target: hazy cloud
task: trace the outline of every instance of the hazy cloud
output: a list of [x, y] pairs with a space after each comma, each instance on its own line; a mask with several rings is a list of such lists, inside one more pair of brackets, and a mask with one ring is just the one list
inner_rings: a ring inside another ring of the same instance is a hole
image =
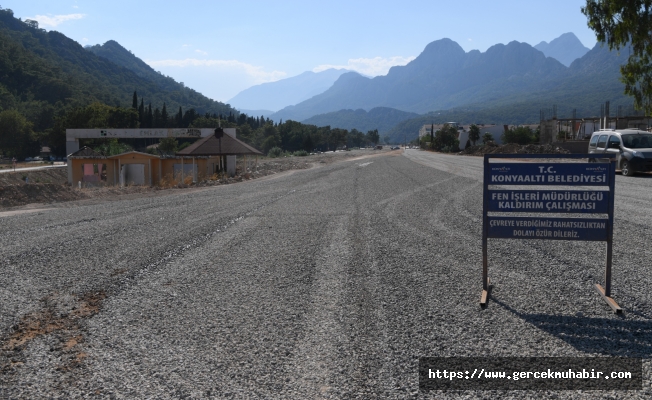
[[189, 58], [187, 59], [181, 59], [177, 60], [173, 59], [153, 61], [146, 61], [151, 67], [180, 67], [184, 68], [201, 67], [206, 67], [213, 68], [217, 70], [228, 70], [236, 72], [242, 72], [251, 77], [257, 83], [262, 83], [275, 81], [281, 79], [286, 76], [286, 73], [281, 71], [265, 71], [263, 67], [256, 66], [235, 60], [202, 60]]
[[405, 65], [416, 58], [413, 56], [409, 57], [397, 56], [386, 58], [379, 57], [369, 58], [349, 59], [347, 65], [320, 65], [314, 68], [312, 72], [320, 72], [331, 68], [340, 69], [346, 69], [353, 70], [365, 75], [372, 76], [384, 75], [388, 73], [389, 69], [393, 66]]
[[68, 14], [66, 15], [61, 15], [49, 16], [39, 15], [29, 18], [37, 21], [41, 27], [55, 27], [64, 22], [70, 20], [76, 20], [84, 18], [86, 14]]
[[208, 52], [202, 50], [196, 49], [195, 52], [203, 55], [208, 55]]

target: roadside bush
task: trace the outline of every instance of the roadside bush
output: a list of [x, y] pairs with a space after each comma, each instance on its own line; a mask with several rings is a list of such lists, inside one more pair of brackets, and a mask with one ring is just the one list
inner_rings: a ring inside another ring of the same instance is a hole
[[268, 155], [268, 157], [272, 158], [276, 158], [280, 157], [283, 153], [282, 149], [278, 147], [273, 147], [269, 150]]
[[169, 188], [174, 187], [178, 185], [180, 180], [179, 177], [175, 178], [169, 174], [163, 178], [159, 181], [158, 186], [161, 188]]
[[483, 144], [487, 144], [489, 142], [493, 142], [494, 140], [493, 136], [488, 132], [486, 132], [482, 137]]
[[501, 136], [503, 143], [514, 143], [524, 145], [532, 143], [535, 141], [535, 132], [529, 127], [514, 127], [516, 128], [511, 128], [507, 131]]
[[298, 150], [293, 153], [294, 156], [299, 156], [301, 157], [308, 156], [308, 152], [304, 150]]

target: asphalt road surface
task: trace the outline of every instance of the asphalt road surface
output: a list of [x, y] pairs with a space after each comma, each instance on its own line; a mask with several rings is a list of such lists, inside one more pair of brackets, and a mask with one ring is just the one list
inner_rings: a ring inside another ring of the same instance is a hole
[[[652, 177], [618, 177], [615, 217], [613, 295], [625, 311], [617, 317], [595, 291], [592, 284], [603, 280], [605, 249], [603, 243], [547, 241], [489, 240], [489, 273], [494, 286], [487, 309], [478, 307], [481, 290], [481, 158], [444, 156], [414, 150], [343, 162], [262, 180], [210, 188], [201, 191], [47, 210], [0, 218], [0, 398], [460, 398], [650, 398], [650, 357], [652, 349], [651, 267]], [[417, 363], [421, 356], [597, 356], [623, 356], [644, 358], [643, 390], [624, 392], [585, 391], [419, 392]]]

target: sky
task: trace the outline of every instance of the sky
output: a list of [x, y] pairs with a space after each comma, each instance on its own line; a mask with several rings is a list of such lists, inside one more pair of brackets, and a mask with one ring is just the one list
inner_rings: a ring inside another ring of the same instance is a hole
[[318, 72], [328, 68], [346, 68], [370, 76], [385, 75], [391, 66], [404, 65], [419, 55], [428, 43], [443, 38], [451, 38], [466, 51], [477, 49], [483, 52], [495, 44], [517, 41], [535, 45], [542, 41], [549, 42], [564, 33], [573, 32], [587, 48], [592, 48], [596, 42], [594, 33], [587, 27], [586, 17], [580, 12], [585, 0], [454, 0], [359, 1], [355, 0], [276, 0], [260, 1], [250, 0], [214, 1], [122, 0], [102, 1], [80, 0], [4, 0], [0, 6], [12, 9], [16, 18], [38, 20], [40, 28], [59, 31], [84, 46], [104, 43], [109, 40], [115, 40], [158, 71], [215, 100], [226, 102], [241, 91], [251, 86], [295, 76], [306, 71]]

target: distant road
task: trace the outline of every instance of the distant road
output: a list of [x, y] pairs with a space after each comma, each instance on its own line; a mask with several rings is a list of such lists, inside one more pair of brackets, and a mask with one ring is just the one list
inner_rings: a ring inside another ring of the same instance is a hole
[[[193, 191], [170, 191], [168, 195], [57, 208], [1, 218], [0, 225], [0, 398], [164, 398], [401, 399], [418, 397], [418, 360], [420, 356], [641, 357], [646, 391], [625, 393], [632, 398], [649, 398], [652, 351], [652, 277], [650, 243], [652, 220], [652, 178], [618, 177], [615, 219], [613, 294], [625, 313], [616, 317], [591, 286], [604, 276], [605, 243], [542, 241], [490, 240], [488, 273], [494, 286], [488, 308], [480, 310], [482, 251], [481, 246], [482, 158], [453, 156], [410, 150], [331, 164], [275, 177]], [[452, 391], [423, 394], [422, 398], [498, 398], [505, 393]], [[586, 397], [586, 392], [555, 391], [560, 399]], [[619, 398], [614, 392], [592, 391], [591, 398]], [[524, 392], [521, 396], [539, 398], [542, 392]]]

